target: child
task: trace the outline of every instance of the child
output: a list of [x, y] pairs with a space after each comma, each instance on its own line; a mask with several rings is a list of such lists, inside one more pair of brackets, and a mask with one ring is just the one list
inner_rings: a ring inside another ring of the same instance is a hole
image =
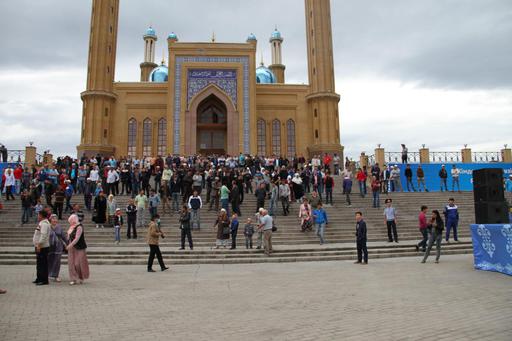
[[40, 212], [43, 210], [43, 206], [41, 202], [41, 198], [37, 199], [37, 203], [34, 207], [35, 217], [35, 221], [36, 225], [38, 223], [38, 219], [39, 213]]
[[254, 226], [252, 223], [252, 222], [251, 218], [248, 218], [246, 224], [245, 223], [244, 233], [246, 244], [246, 249], [253, 248], [252, 238], [254, 233]]
[[231, 226], [231, 234], [232, 244], [231, 249], [236, 249], [236, 239], [239, 225], [237, 213], [233, 213], [232, 217]]
[[123, 224], [123, 219], [122, 215], [121, 210], [120, 208], [117, 208], [115, 212], [113, 223], [114, 224], [115, 240], [115, 244], [118, 245], [119, 245], [121, 239], [120, 235], [120, 231]]

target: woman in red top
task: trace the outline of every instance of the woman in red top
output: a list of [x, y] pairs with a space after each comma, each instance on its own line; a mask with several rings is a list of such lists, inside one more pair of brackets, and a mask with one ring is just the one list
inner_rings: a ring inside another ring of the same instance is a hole
[[366, 173], [360, 168], [358, 168], [358, 173], [357, 171], [356, 177], [359, 183], [360, 196], [364, 198], [366, 194], [366, 185], [365, 187], [367, 177]]

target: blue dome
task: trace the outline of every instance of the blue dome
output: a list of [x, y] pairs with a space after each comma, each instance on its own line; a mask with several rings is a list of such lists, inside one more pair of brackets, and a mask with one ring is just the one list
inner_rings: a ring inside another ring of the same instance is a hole
[[178, 39], [177, 35], [173, 32], [168, 35], [168, 39], [171, 39], [178, 40]]
[[145, 37], [146, 36], [156, 37], [156, 33], [154, 29], [150, 26], [146, 31]]
[[277, 29], [277, 27], [272, 34], [271, 37], [271, 39], [282, 39], [281, 34]]
[[154, 69], [153, 70], [150, 74], [149, 78], [150, 82], [167, 82], [168, 80], [168, 68], [167, 66], [162, 64]]
[[276, 79], [275, 76], [271, 70], [263, 65], [262, 65], [256, 69], [256, 73], [257, 83], [262, 84], [272, 84], [276, 83]]
[[257, 41], [257, 40], [256, 36], [252, 33], [248, 36], [247, 41]]

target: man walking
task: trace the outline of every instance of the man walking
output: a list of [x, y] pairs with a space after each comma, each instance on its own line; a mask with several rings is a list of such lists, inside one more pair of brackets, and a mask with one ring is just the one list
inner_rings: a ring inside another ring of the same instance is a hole
[[45, 209], [39, 212], [39, 223], [34, 233], [33, 242], [35, 249], [37, 264], [36, 262], [37, 275], [36, 279], [33, 283], [39, 286], [42, 285], [49, 285], [48, 272], [48, 262], [49, 246], [50, 223], [48, 220], [48, 213]]
[[356, 212], [356, 236], [357, 256], [357, 260], [354, 264], [360, 264], [367, 265], [368, 263], [367, 237], [367, 227], [365, 221], [363, 220], [363, 216], [362, 212]]
[[421, 187], [423, 184], [423, 188], [425, 192], [429, 192], [427, 188], [426, 187], [424, 171], [421, 165], [422, 164], [419, 164], [417, 170], [417, 181], [418, 189], [421, 193], [422, 190]]
[[417, 244], [416, 247], [416, 251], [419, 251], [420, 246], [423, 253], [424, 252], [425, 252], [428, 240], [428, 230], [427, 225], [428, 227], [426, 215], [428, 208], [427, 206], [423, 205], [419, 214], [418, 221], [419, 219], [419, 230], [422, 235], [422, 241]]
[[458, 208], [455, 202], [454, 198], [450, 198], [448, 205], [445, 206], [444, 213], [446, 224], [446, 241], [449, 242], [450, 232], [453, 228], [453, 235], [455, 242], [458, 242], [457, 230], [459, 218]]
[[325, 229], [328, 225], [328, 220], [326, 211], [323, 209], [322, 204], [323, 203], [319, 202], [316, 209], [313, 210], [313, 217], [315, 221], [316, 229], [316, 234], [320, 239], [320, 245], [323, 245], [325, 242], [324, 236], [325, 232]]
[[289, 214], [290, 191], [290, 188], [286, 180], [281, 180], [281, 184], [279, 186], [279, 198], [281, 202], [283, 211], [283, 215], [286, 216]]
[[159, 246], [159, 238], [165, 238], [163, 233], [158, 226], [160, 218], [158, 214], [154, 215], [156, 216], [151, 217], [151, 221], [148, 228], [147, 237], [148, 244], [150, 248], [150, 252], [148, 260], [147, 269], [148, 272], [156, 272], [152, 268], [153, 262], [156, 255], [162, 272], [170, 268], [165, 266]]
[[414, 187], [412, 180], [413, 175], [412, 170], [410, 166], [410, 164], [407, 164], [404, 174], [405, 174], [406, 180], [407, 191], [410, 192], [412, 187], [412, 191], [416, 192], [416, 190]]

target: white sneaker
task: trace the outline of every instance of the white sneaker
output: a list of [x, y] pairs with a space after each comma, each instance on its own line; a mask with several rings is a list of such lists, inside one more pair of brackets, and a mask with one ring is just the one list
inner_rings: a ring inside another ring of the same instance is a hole
[[100, 228], [99, 227], [98, 223], [96, 226], [96, 229]]

